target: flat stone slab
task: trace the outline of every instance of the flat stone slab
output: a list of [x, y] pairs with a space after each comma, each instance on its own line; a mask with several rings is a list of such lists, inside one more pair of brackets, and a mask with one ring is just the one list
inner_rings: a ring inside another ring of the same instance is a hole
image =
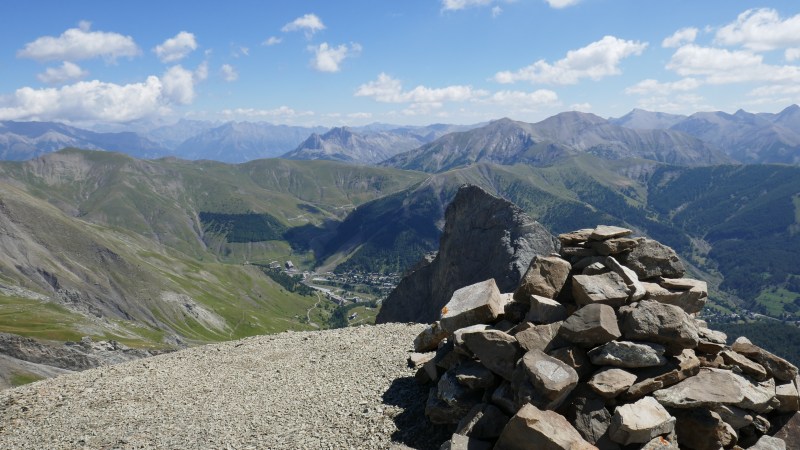
[[732, 344], [731, 349], [761, 364], [767, 371], [770, 375], [781, 381], [792, 381], [797, 377], [798, 373], [797, 367], [785, 360], [753, 344], [745, 338], [740, 337]]
[[557, 297], [567, 280], [571, 269], [570, 263], [558, 256], [536, 256], [532, 260], [528, 269], [520, 282], [519, 286], [514, 293], [514, 298], [518, 301], [527, 301], [531, 295], [535, 295], [553, 299]]
[[589, 237], [589, 240], [597, 241], [601, 241], [609, 239], [622, 237], [627, 236], [633, 234], [633, 231], [629, 229], [615, 226], [602, 225], [598, 225], [592, 232]]
[[559, 332], [562, 337], [567, 340], [576, 344], [587, 347], [593, 347], [619, 338], [622, 334], [618, 326], [617, 317], [614, 310], [611, 306], [603, 304], [590, 304], [581, 308], [564, 321]]
[[666, 359], [663, 355], [665, 351], [664, 347], [660, 345], [651, 343], [639, 343], [627, 341], [611, 341], [588, 352], [589, 359], [594, 364], [600, 366], [612, 366], [626, 368], [640, 368], [656, 366], [661, 366], [667, 363]]
[[749, 383], [741, 377], [727, 370], [713, 369], [703, 369], [696, 375], [686, 379], [671, 387], [655, 391], [652, 395], [663, 405], [676, 408], [689, 408], [714, 407], [718, 405], [731, 405], [735, 406], [741, 404], [746, 397], [742, 386]]
[[556, 412], [540, 409], [531, 404], [525, 404], [509, 422], [503, 431], [494, 448], [496, 450], [526, 450], [535, 449], [558, 450], [596, 450], [596, 447], [585, 440], [566, 418]]
[[609, 272], [595, 275], [575, 275], [572, 279], [572, 293], [576, 303], [580, 306], [596, 303], [606, 304], [614, 307], [618, 307], [624, 305], [630, 296], [631, 290], [627, 285], [621, 276], [614, 272]]
[[619, 368], [603, 368], [592, 376], [588, 382], [589, 387], [600, 396], [606, 399], [611, 399], [616, 397], [630, 388], [637, 379], [637, 375]]
[[575, 387], [579, 380], [577, 372], [571, 367], [559, 360], [537, 350], [526, 352], [522, 359], [521, 363], [525, 370], [531, 383], [537, 392], [537, 398], [543, 398], [548, 401], [542, 403], [546, 405], [547, 409], [556, 409]]
[[537, 324], [547, 324], [565, 320], [568, 316], [566, 307], [560, 303], [553, 299], [536, 295], [530, 295], [530, 308], [525, 320]]

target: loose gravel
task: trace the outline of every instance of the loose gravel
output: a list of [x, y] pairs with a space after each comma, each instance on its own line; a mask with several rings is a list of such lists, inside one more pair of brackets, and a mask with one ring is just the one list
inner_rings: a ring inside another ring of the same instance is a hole
[[423, 412], [428, 389], [417, 385], [406, 362], [414, 337], [424, 328], [420, 325], [388, 324], [315, 332], [289, 332], [200, 347], [63, 376], [0, 392], [0, 449], [44, 449], [295, 449], [436, 448], [448, 437], [446, 430], [428, 425]]

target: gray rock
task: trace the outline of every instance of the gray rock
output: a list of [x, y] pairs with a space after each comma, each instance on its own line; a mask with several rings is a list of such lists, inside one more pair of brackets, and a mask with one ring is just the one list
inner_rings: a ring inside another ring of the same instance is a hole
[[516, 413], [517, 409], [515, 397], [511, 384], [507, 381], [503, 381], [491, 394], [491, 403], [499, 408], [507, 414], [512, 415]]
[[775, 398], [776, 394], [776, 388], [774, 379], [770, 379], [756, 383], [752, 383], [742, 378], [743, 383], [742, 391], [744, 395], [743, 401], [737, 404], [738, 407], [760, 413], [767, 413], [771, 411], [779, 405], [779, 401]]
[[699, 339], [697, 327], [691, 317], [679, 307], [665, 304], [650, 300], [645, 300], [634, 305], [621, 309], [621, 329], [623, 337], [627, 339], [647, 341], [659, 343], [672, 347], [683, 348], [693, 348], [697, 346]]
[[665, 350], [663, 346], [657, 344], [647, 343], [638, 343], [626, 341], [611, 341], [588, 352], [588, 356], [591, 362], [596, 365], [601, 366], [605, 365], [626, 368], [639, 368], [665, 365], [667, 361], [663, 354]]
[[473, 438], [491, 440], [498, 438], [511, 417], [502, 412], [499, 408], [491, 404], [481, 403], [472, 408], [457, 425], [455, 433]]
[[673, 249], [656, 241], [645, 238], [637, 238], [638, 245], [629, 252], [620, 254], [618, 259], [621, 263], [635, 271], [640, 280], [658, 277], [675, 278], [679, 278], [683, 276], [685, 272], [684, 266]]
[[577, 346], [570, 346], [568, 347], [563, 347], [547, 352], [551, 356], [563, 362], [574, 369], [582, 380], [593, 372], [594, 368], [586, 355], [585, 349]]
[[749, 450], [786, 450], [787, 446], [786, 442], [782, 439], [766, 435], [764, 435], [757, 441], [755, 445], [749, 447]]
[[582, 243], [587, 242], [594, 231], [593, 228], [589, 228], [585, 229], [582, 229], [566, 233], [559, 234], [558, 238], [562, 245], [563, 246], [571, 246]]
[[484, 324], [479, 324], [461, 328], [453, 332], [452, 337], [453, 342], [455, 350], [462, 354], [466, 356], [473, 356], [472, 352], [467, 349], [463, 339], [463, 335], [474, 332], [483, 331], [489, 328], [489, 326]]
[[577, 372], [561, 361], [537, 350], [526, 352], [520, 362], [536, 392], [537, 403], [547, 409], [554, 409], [558, 407], [575, 387], [579, 380]]
[[565, 403], [565, 407], [557, 411], [564, 415], [581, 435], [585, 440], [603, 449], [608, 448], [610, 443], [607, 434], [612, 415], [605, 407], [603, 399], [596, 395], [584, 386], [576, 388]]
[[605, 256], [614, 255], [631, 250], [638, 245], [638, 241], [636, 239], [628, 238], [614, 238], [604, 241], [591, 243], [592, 248], [600, 255]]
[[614, 226], [602, 225], [598, 225], [592, 232], [589, 237], [589, 240], [596, 241], [600, 241], [627, 236], [633, 233], [632, 230], [620, 227]]
[[785, 360], [753, 344], [748, 339], [739, 337], [732, 345], [731, 349], [761, 364], [767, 371], [770, 375], [781, 381], [792, 381], [797, 377], [798, 373], [797, 367]]
[[437, 424], [457, 424], [465, 414], [469, 412], [471, 408], [478, 404], [480, 399], [471, 397], [454, 402], [450, 404], [440, 399], [436, 387], [430, 389], [427, 401], [425, 407], [425, 414], [432, 423]]
[[455, 291], [449, 302], [442, 308], [440, 322], [441, 328], [451, 333], [461, 328], [479, 324], [491, 323], [503, 313], [505, 303], [493, 278], [485, 281], [466, 286]]
[[785, 383], [776, 385], [776, 398], [778, 399], [779, 403], [777, 410], [781, 412], [787, 413], [791, 412], [792, 413], [800, 410], [800, 397], [795, 382], [787, 382]]
[[722, 357], [725, 364], [738, 367], [742, 372], [760, 381], [766, 380], [767, 376], [767, 373], [763, 366], [732, 350], [724, 350], [718, 353]]
[[406, 275], [385, 301], [376, 319], [376, 323], [395, 322], [414, 322], [429, 323], [438, 319], [441, 310], [457, 289], [489, 279], [494, 279], [501, 292], [514, 292], [534, 255], [546, 255], [558, 250], [558, 242], [546, 229], [509, 201], [493, 196], [475, 186], [463, 186], [445, 211], [445, 224], [436, 258], [428, 263], [424, 263]]
[[637, 371], [637, 381], [623, 395], [624, 400], [635, 400], [658, 390], [674, 385], [687, 378], [695, 375], [699, 372], [701, 363], [692, 350], [688, 349], [684, 349], [679, 355], [669, 357], [666, 365], [648, 368]]
[[496, 381], [496, 376], [487, 368], [476, 361], [466, 361], [454, 368], [453, 373], [458, 382], [470, 389], [479, 389], [488, 388], [494, 385]]
[[488, 330], [470, 333], [463, 336], [464, 342], [467, 348], [480, 359], [481, 363], [493, 372], [508, 380], [512, 377], [513, 371], [517, 361], [521, 355], [521, 351], [519, 345], [514, 337], [498, 330]]
[[587, 305], [581, 308], [564, 321], [559, 332], [562, 337], [569, 341], [582, 346], [591, 347], [605, 343], [619, 338], [621, 334], [614, 309], [610, 306], [600, 303]]
[[609, 427], [609, 435], [612, 441], [625, 445], [636, 443], [643, 444], [648, 442], [657, 436], [671, 433], [675, 427], [675, 420], [660, 403], [651, 397], [644, 397], [636, 402], [620, 406], [616, 408]]
[[448, 333], [441, 327], [439, 322], [434, 322], [426, 327], [414, 340], [414, 348], [415, 352], [427, 352], [436, 349], [441, 341], [447, 337]]
[[582, 275], [598, 275], [609, 272], [610, 269], [600, 262], [595, 262], [585, 267], [581, 272]]
[[721, 419], [731, 426], [735, 431], [753, 424], [755, 414], [737, 407], [731, 406], [720, 405], [713, 408], [713, 411], [720, 415]]
[[617, 274], [613, 272], [602, 273], [604, 274], [592, 275], [575, 275], [572, 279], [572, 294], [577, 304], [581, 306], [596, 303], [606, 304], [614, 307], [618, 307], [624, 305], [629, 297], [631, 290], [627, 286], [624, 280]]
[[634, 271], [622, 265], [612, 256], [608, 256], [605, 263], [607, 267], [622, 278], [629, 289], [630, 295], [627, 301], [638, 301], [646, 296], [647, 292], [643, 284], [639, 281], [638, 277]]
[[525, 320], [537, 324], [547, 324], [562, 321], [566, 319], [568, 315], [565, 306], [558, 302], [552, 299], [536, 295], [530, 296], [530, 308]]
[[787, 448], [792, 450], [800, 448], [800, 412], [796, 412], [786, 419], [782, 420], [780, 424], [776, 424], [777, 431], [774, 432], [773, 436], [784, 440], [788, 444]]
[[491, 450], [493, 445], [489, 442], [483, 441], [473, 438], [458, 434], [454, 434], [451, 438], [440, 446], [439, 450]]
[[511, 419], [499, 438], [494, 448], [496, 450], [526, 450], [531, 449], [554, 450], [587, 450], [597, 448], [583, 439], [579, 432], [561, 415], [552, 411], [544, 411], [530, 404], [526, 404]]
[[611, 399], [616, 397], [627, 390], [633, 385], [638, 377], [634, 374], [619, 368], [603, 368], [591, 377], [588, 383], [589, 387], [600, 396], [606, 399]]
[[686, 448], [700, 450], [718, 450], [722, 448], [729, 448], [736, 442], [737, 436], [732, 427], [723, 421], [719, 415], [715, 412], [704, 409], [692, 409], [683, 411], [678, 410], [673, 412], [676, 418], [675, 430], [678, 438], [678, 442], [681, 448]]
[[521, 331], [517, 331], [514, 335], [520, 346], [524, 351], [539, 350], [545, 352], [561, 347], [569, 345], [570, 344], [559, 337], [559, 331], [562, 325], [562, 321], [549, 324], [539, 325], [528, 324], [531, 326], [524, 327]]
[[514, 298], [519, 301], [528, 300], [532, 294], [552, 299], [556, 298], [563, 287], [569, 275], [572, 266], [565, 260], [556, 256], [536, 256], [532, 260], [528, 269], [522, 279], [519, 286], [514, 293]]
[[701, 311], [707, 300], [707, 282], [684, 278], [678, 279], [662, 278], [659, 283], [648, 283], [644, 285], [648, 299], [678, 306], [688, 313], [695, 313]]
[[436, 352], [432, 352], [420, 353], [415, 352], [410, 355], [408, 359], [408, 363], [409, 367], [414, 368], [418, 368], [422, 366], [426, 363], [431, 360], [436, 356]]
[[729, 371], [717, 369], [701, 369], [697, 375], [686, 379], [671, 387], [655, 391], [653, 395], [660, 403], [666, 406], [676, 408], [689, 408], [714, 407], [718, 405], [729, 405], [736, 406], [742, 403], [745, 399], [744, 387], [749, 383], [741, 377]]

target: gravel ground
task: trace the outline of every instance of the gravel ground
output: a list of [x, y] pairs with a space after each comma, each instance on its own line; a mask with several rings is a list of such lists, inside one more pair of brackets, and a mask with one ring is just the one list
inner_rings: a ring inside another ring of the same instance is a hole
[[0, 448], [61, 449], [89, 448], [96, 449], [169, 448], [259, 449], [436, 448], [448, 437], [446, 431], [428, 424], [423, 413], [427, 389], [416, 385], [406, 360], [414, 338], [422, 329], [421, 325], [387, 324], [317, 332], [291, 332], [204, 346], [107, 367], [67, 375], [0, 392]]

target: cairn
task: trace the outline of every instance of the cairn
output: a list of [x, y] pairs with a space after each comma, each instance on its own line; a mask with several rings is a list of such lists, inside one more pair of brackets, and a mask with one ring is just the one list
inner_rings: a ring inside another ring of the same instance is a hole
[[800, 425], [797, 367], [741, 337], [728, 347], [725, 334], [711, 329], [697, 316], [707, 300], [707, 283], [684, 277], [684, 266], [671, 248], [648, 238], [631, 238], [632, 230], [604, 225], [560, 235], [561, 253], [535, 257], [515, 292], [502, 294], [492, 278], [457, 290], [441, 312], [441, 317], [417, 336], [409, 363], [418, 368], [416, 381], [431, 384], [425, 415], [432, 423], [456, 426], [452, 437], [442, 449], [698, 449], [742, 448], [783, 449], [800, 445], [790, 433]]

